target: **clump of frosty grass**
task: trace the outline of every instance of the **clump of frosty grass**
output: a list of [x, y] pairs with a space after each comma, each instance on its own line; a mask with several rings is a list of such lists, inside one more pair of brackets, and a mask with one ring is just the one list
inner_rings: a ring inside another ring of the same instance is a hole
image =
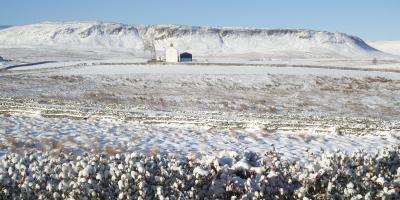
[[118, 154], [114, 156], [87, 154], [83, 156], [78, 156], [70, 154], [62, 154], [56, 155], [36, 153], [26, 153], [23, 157], [16, 154], [9, 154], [2, 156], [0, 168], [0, 199], [175, 199], [378, 199], [400, 199], [400, 146], [387, 149], [374, 155], [368, 154], [361, 151], [349, 154], [338, 151], [331, 153], [324, 153], [321, 157], [313, 158], [306, 165], [282, 160], [278, 152], [272, 150], [262, 155], [250, 152], [246, 152], [241, 155], [226, 152], [217, 157], [200, 161], [188, 158], [178, 158], [160, 155], [148, 156], [137, 154]]

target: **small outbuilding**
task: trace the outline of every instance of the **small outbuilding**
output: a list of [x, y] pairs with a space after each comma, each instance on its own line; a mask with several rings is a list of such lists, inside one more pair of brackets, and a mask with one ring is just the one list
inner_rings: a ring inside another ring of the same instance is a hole
[[168, 46], [167, 50], [166, 48], [166, 53], [165, 58], [166, 62], [175, 63], [179, 62], [179, 54], [177, 49], [175, 48], [174, 47], [172, 43], [169, 48]]
[[191, 62], [192, 60], [192, 54], [191, 54], [187, 52], [183, 52], [185, 53], [181, 53], [180, 56], [180, 62]]

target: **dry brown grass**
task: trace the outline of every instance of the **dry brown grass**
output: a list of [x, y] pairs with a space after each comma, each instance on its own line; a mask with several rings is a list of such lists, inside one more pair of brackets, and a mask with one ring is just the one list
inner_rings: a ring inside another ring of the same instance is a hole
[[114, 146], [114, 147], [107, 145], [106, 144], [103, 150], [104, 153], [108, 155], [113, 156], [117, 154], [122, 152], [120, 148], [119, 150], [119, 148]]
[[51, 138], [43, 138], [42, 141], [42, 143], [46, 145], [48, 151], [52, 151], [50, 150], [58, 148], [60, 147], [64, 147], [62, 146], [60, 146], [56, 140]]
[[229, 136], [233, 137], [237, 139], [241, 138], [240, 137], [240, 133], [237, 131], [231, 129], [230, 131], [229, 129]]
[[91, 100], [94, 102], [100, 102], [112, 104], [116, 104], [120, 103], [121, 99], [116, 96], [112, 93], [108, 93], [103, 91], [98, 91], [94, 92], [89, 92], [84, 94], [84, 98], [90, 100]]
[[159, 148], [157, 147], [152, 147], [149, 152], [150, 157], [151, 156], [155, 156], [159, 154], [160, 152]]
[[64, 138], [59, 141], [56, 140], [51, 138], [42, 138], [41, 140], [43, 145], [41, 146], [43, 147], [37, 147], [38, 150], [43, 151], [49, 152], [53, 154], [66, 153], [68, 153], [68, 151], [66, 147], [70, 145], [67, 143], [74, 142], [73, 138], [67, 137], [68, 138]]
[[265, 133], [266, 134], [272, 134], [277, 132], [278, 128], [279, 127], [264, 125], [266, 126], [262, 129]]
[[248, 105], [241, 103], [239, 106], [239, 108], [237, 110], [240, 112], [248, 111], [250, 107]]
[[16, 153], [18, 149], [18, 143], [15, 137], [11, 136], [6, 136], [5, 139], [7, 141], [8, 147], [10, 150], [10, 152]]
[[0, 112], [0, 115], [2, 115], [7, 118], [10, 117], [11, 117], [11, 116], [10, 112], [6, 111], [4, 112]]
[[303, 133], [300, 133], [296, 135], [303, 140], [306, 140], [307, 136], [307, 135]]
[[98, 137], [92, 137], [94, 138], [90, 139], [90, 152], [95, 154], [99, 154], [101, 153], [101, 149]]
[[140, 142], [140, 137], [134, 136], [132, 137], [131, 138], [129, 143], [133, 145], [138, 145]]
[[40, 141], [38, 141], [35, 139], [28, 136], [28, 137], [23, 143], [24, 152], [25, 151], [29, 151], [31, 149], [35, 148], [39, 142]]
[[7, 149], [8, 146], [3, 142], [0, 142], [0, 149], [4, 150]]

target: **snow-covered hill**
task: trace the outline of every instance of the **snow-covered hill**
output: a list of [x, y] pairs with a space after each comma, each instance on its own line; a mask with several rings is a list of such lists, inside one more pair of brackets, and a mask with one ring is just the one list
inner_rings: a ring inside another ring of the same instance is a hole
[[4, 25], [0, 25], [0, 30], [3, 29], [5, 29], [11, 27], [11, 26]]
[[254, 57], [268, 57], [281, 56], [302, 58], [323, 57], [347, 57], [351, 58], [358, 57], [371, 57], [384, 56], [385, 54], [371, 47], [359, 38], [341, 33], [334, 33], [321, 31], [290, 29], [262, 29], [240, 28], [222, 28], [200, 27], [169, 25], [140, 25], [136, 26], [114, 23], [92, 22], [45, 22], [43, 23], [11, 27], [0, 31], [0, 47], [6, 48], [45, 47], [68, 49], [92, 49], [122, 50], [126, 50], [143, 55], [146, 44], [153, 43], [157, 51], [162, 51], [172, 43], [181, 51], [189, 51], [198, 56], [243, 56], [250, 55]]
[[400, 41], [370, 41], [366, 42], [371, 46], [384, 52], [396, 55], [400, 55]]

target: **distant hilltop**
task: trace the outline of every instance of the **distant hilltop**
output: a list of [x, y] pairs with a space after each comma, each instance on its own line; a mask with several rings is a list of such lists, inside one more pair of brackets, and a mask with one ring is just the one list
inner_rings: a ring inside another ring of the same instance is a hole
[[10, 28], [12, 26], [4, 25], [0, 25], [0, 30], [3, 29]]
[[384, 54], [365, 43], [362, 39], [342, 33], [297, 29], [266, 29], [244, 28], [220, 28], [173, 25], [127, 25], [116, 23], [92, 22], [44, 22], [42, 23], [11, 27], [0, 30], [0, 46], [13, 48], [34, 47], [44, 47], [74, 49], [126, 49], [138, 54], [146, 53], [146, 44], [152, 43], [157, 51], [164, 51], [172, 42], [180, 51], [189, 51], [195, 56], [234, 56], [252, 55], [268, 57], [279, 56], [287, 56], [303, 58], [326, 57], [376, 57]]

